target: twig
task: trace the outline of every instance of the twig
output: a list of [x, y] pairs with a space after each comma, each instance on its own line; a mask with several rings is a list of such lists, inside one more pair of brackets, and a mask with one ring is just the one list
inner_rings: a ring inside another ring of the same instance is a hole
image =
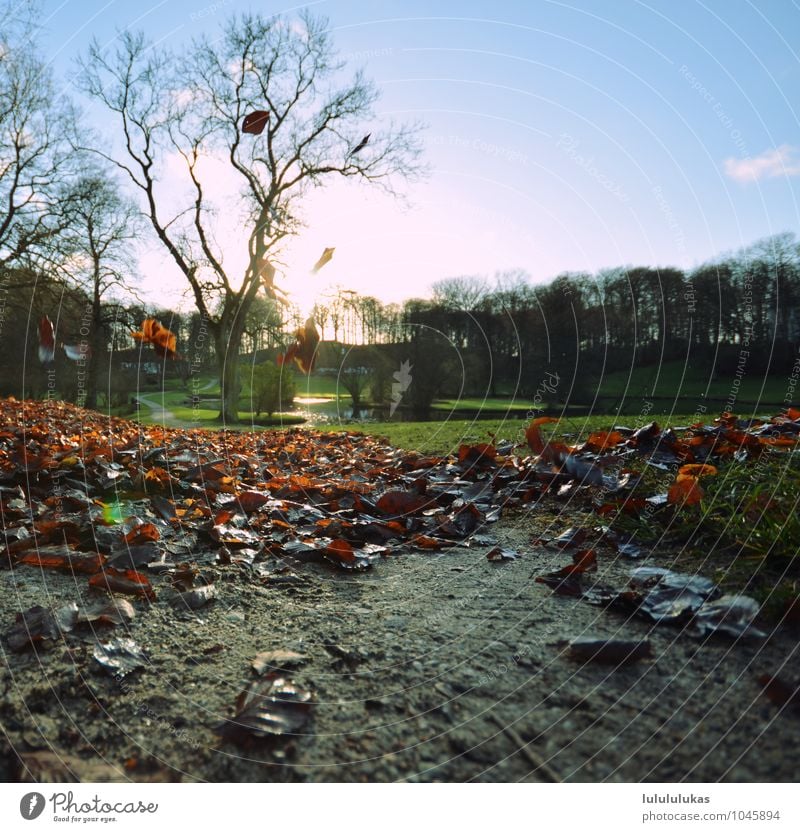
[[563, 781], [559, 774], [544, 760], [534, 751], [530, 748], [530, 744], [522, 739], [522, 738], [513, 727], [506, 725], [496, 714], [490, 714], [491, 718], [495, 723], [515, 744], [518, 748], [518, 752], [522, 754], [537, 772], [541, 773], [549, 782], [559, 783]]

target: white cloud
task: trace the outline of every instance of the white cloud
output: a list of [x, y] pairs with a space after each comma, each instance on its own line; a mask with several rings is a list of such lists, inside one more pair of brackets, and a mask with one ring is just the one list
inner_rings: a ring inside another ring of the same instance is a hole
[[755, 182], [769, 178], [795, 176], [800, 175], [800, 148], [785, 144], [776, 148], [767, 150], [757, 156], [740, 159], [730, 157], [724, 161], [724, 172], [730, 178], [741, 183]]

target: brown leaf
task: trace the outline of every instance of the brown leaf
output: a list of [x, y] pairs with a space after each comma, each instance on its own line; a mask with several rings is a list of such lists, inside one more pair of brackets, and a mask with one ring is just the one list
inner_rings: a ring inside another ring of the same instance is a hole
[[288, 677], [280, 673], [272, 673], [261, 679], [255, 680], [238, 696], [235, 716], [218, 726], [216, 730], [224, 739], [239, 745], [247, 745], [253, 741], [262, 741], [284, 735], [295, 735], [307, 722], [311, 713], [312, 693], [291, 681]]
[[138, 596], [150, 600], [155, 600], [155, 593], [147, 576], [132, 569], [124, 570], [117, 570], [110, 567], [90, 578], [89, 585], [94, 588], [103, 589], [111, 593], [119, 593]]

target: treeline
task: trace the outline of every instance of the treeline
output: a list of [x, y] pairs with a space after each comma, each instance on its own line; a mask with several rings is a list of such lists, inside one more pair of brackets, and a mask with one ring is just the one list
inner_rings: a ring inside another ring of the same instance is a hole
[[[595, 273], [565, 273], [544, 284], [533, 284], [524, 272], [501, 273], [492, 280], [477, 276], [450, 278], [434, 284], [432, 298], [410, 300], [401, 306], [381, 306], [372, 298], [362, 307], [352, 298], [338, 316], [349, 315], [349, 323], [337, 331], [355, 333], [363, 343], [408, 345], [407, 355], [424, 365], [447, 365], [442, 385], [444, 394], [493, 395], [512, 389], [533, 397], [543, 380], [557, 375], [563, 385], [560, 396], [583, 402], [594, 395], [598, 378], [614, 371], [678, 360], [725, 377], [745, 364], [749, 373], [789, 374], [800, 349], [800, 246], [793, 234], [784, 232], [688, 271], [672, 267], [619, 267]], [[320, 321], [330, 330], [330, 313]]]
[[[475, 276], [448, 278], [433, 285], [432, 297], [392, 305], [345, 290], [312, 311], [323, 339], [316, 362], [320, 371], [334, 374], [361, 399], [390, 401], [394, 373], [406, 362], [415, 381], [403, 399], [422, 414], [436, 396], [501, 395], [511, 391], [532, 398], [557, 377], [559, 390], [546, 390], [552, 399], [588, 402], [595, 394], [598, 380], [612, 371], [679, 361], [704, 372], [731, 377], [744, 366], [749, 373], [790, 375], [800, 347], [800, 247], [794, 235], [785, 232], [686, 272], [673, 267], [621, 267], [594, 273], [564, 273], [545, 284], [534, 284], [524, 272], [505, 272], [491, 279]], [[0, 306], [3, 348], [0, 358], [0, 393], [42, 396], [54, 379], [37, 366], [36, 324], [41, 313], [56, 319], [60, 341], [77, 340], [80, 327], [92, 327], [100, 403], [121, 403], [129, 392], [166, 374], [184, 378], [213, 371], [219, 358], [200, 313], [153, 308], [140, 303], [103, 303], [93, 323], [91, 294], [62, 282], [19, 271], [5, 275]], [[246, 316], [240, 361], [251, 363], [270, 361], [289, 343], [303, 319], [298, 309], [258, 297]], [[129, 334], [147, 315], [156, 317], [176, 334], [183, 362], [164, 362], [134, 343]], [[79, 394], [75, 367], [61, 355], [56, 367], [59, 395], [73, 399]]]

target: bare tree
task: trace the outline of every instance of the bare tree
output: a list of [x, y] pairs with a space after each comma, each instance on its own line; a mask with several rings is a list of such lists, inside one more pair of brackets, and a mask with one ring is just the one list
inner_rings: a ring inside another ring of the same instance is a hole
[[60, 183], [76, 161], [69, 142], [74, 126], [74, 117], [69, 105], [56, 92], [50, 70], [37, 56], [36, 25], [39, 3], [2, 2], [0, 6], [0, 268], [32, 263], [48, 243], [62, 230], [63, 214], [56, 196]]
[[130, 294], [129, 278], [135, 267], [132, 249], [140, 222], [140, 215], [134, 203], [122, 195], [116, 183], [98, 170], [84, 172], [83, 176], [63, 188], [62, 199], [67, 217], [58, 242], [65, 254], [60, 271], [87, 294], [88, 304], [80, 322], [72, 325], [80, 337], [80, 367], [85, 383], [77, 402], [91, 408], [96, 408], [100, 375], [107, 360], [107, 349], [111, 325], [119, 316], [120, 310], [117, 305], [124, 294]]
[[434, 302], [450, 310], [471, 312], [478, 308], [481, 303], [490, 293], [490, 285], [486, 278], [479, 276], [462, 276], [443, 279], [435, 282], [432, 287]]
[[[261, 287], [275, 297], [273, 260], [287, 238], [301, 228], [301, 207], [308, 192], [334, 177], [356, 178], [394, 191], [397, 178], [409, 178], [420, 172], [418, 126], [373, 127], [377, 89], [358, 71], [349, 83], [337, 84], [344, 66], [336, 57], [325, 21], [304, 13], [298, 20], [250, 15], [231, 18], [218, 39], [200, 39], [178, 55], [148, 46], [142, 35], [121, 33], [115, 53], [108, 55], [94, 42], [83, 65], [82, 86], [114, 114], [126, 149], [119, 156], [98, 150], [125, 171], [143, 197], [144, 209], [157, 236], [189, 284], [198, 311], [205, 317], [215, 341], [222, 392], [221, 420], [237, 421], [239, 348], [248, 310]], [[213, 174], [204, 169], [204, 159], [223, 160], [240, 187], [240, 208], [247, 258], [243, 273], [233, 274], [224, 262], [231, 246], [217, 241]], [[182, 162], [186, 191], [163, 185], [164, 165], [176, 159]], [[243, 135], [243, 118], [256, 109], [269, 113], [261, 136]], [[370, 141], [363, 146], [362, 135], [371, 129]]]

